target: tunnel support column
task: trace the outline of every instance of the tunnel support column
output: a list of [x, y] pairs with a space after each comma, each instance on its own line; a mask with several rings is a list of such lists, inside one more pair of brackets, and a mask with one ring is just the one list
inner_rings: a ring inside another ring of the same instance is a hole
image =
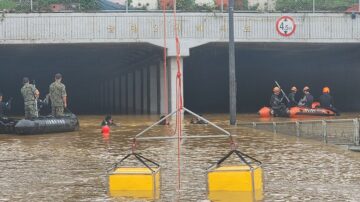
[[144, 68], [142, 71], [142, 101], [143, 99], [142, 106], [142, 114], [148, 114], [148, 97], [149, 99], [148, 92], [148, 71], [149, 73], [148, 68]]
[[127, 113], [129, 114], [133, 114], [134, 112], [134, 74], [132, 73], [128, 73], [127, 78], [128, 76], [127, 81], [128, 90], [127, 95]]
[[[164, 81], [164, 66], [163, 68], [164, 62], [160, 62], [159, 65], [159, 83], [160, 87], [159, 91], [160, 99], [160, 114], [164, 115], [166, 114], [165, 105], [166, 95], [164, 93], [165, 84]], [[169, 68], [167, 65], [167, 69]]]
[[[169, 94], [169, 112], [175, 111], [177, 106], [176, 105], [176, 100], [177, 98], [176, 91], [178, 83], [177, 82], [177, 71], [178, 73], [177, 61], [176, 57], [169, 57], [168, 61], [169, 67], [168, 65], [169, 78], [170, 79], [168, 79], [170, 83], [169, 88], [170, 93]], [[183, 85], [183, 79], [182, 77], [181, 81], [182, 99], [182, 103], [184, 104]], [[182, 74], [183, 72], [183, 57], [181, 57], [180, 60], [180, 68]]]
[[114, 94], [115, 98], [114, 100], [115, 104], [115, 112], [118, 113], [120, 112], [120, 78], [118, 75], [115, 79], [115, 87], [114, 92], [115, 90]]
[[159, 68], [155, 65], [149, 67], [149, 87], [150, 93], [149, 91], [150, 97], [150, 113], [153, 114], [157, 114], [158, 112], [158, 87], [157, 72], [157, 68]]
[[122, 114], [126, 114], [126, 92], [127, 86], [126, 77], [125, 75], [121, 75], [120, 80], [120, 85], [121, 83], [120, 90], [120, 109]]
[[135, 73], [135, 98], [134, 96], [135, 102], [135, 112], [136, 114], [140, 114], [142, 110], [141, 111], [142, 105], [141, 107], [142, 99], [142, 93], [141, 91], [142, 87], [141, 76], [141, 72], [140, 70], [136, 70]]
[[114, 79], [113, 79], [109, 81], [108, 82], [108, 92], [109, 98], [108, 96], [109, 100], [109, 108], [107, 112], [108, 113], [112, 113], [114, 109]]

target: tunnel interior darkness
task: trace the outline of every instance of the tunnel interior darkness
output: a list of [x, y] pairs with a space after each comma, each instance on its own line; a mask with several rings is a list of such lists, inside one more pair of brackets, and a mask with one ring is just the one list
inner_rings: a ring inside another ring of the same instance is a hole
[[[317, 44], [277, 43], [238, 43], [236, 46], [236, 68], [237, 90], [237, 112], [253, 113], [257, 112], [260, 107], [268, 105], [272, 90], [275, 85], [274, 80], [278, 81], [284, 90], [288, 93], [291, 86], [294, 85], [298, 87], [298, 97], [302, 95], [302, 89], [306, 84], [310, 87], [315, 100], [321, 95], [321, 91], [324, 86], [329, 86], [334, 99], [335, 105], [342, 111], [360, 111], [360, 92], [358, 88], [360, 85], [360, 44]], [[207, 44], [191, 50], [190, 55], [184, 62], [184, 90], [185, 106], [202, 113], [211, 112], [229, 112], [228, 55], [228, 46], [225, 44]]]
[[55, 73], [61, 73], [63, 76], [63, 82], [66, 86], [68, 97], [69, 107], [74, 113], [83, 114], [93, 114], [102, 113], [100, 107], [93, 102], [93, 98], [100, 95], [97, 90], [101, 81], [109, 79], [115, 75], [134, 67], [138, 62], [162, 53], [162, 49], [149, 44], [137, 43], [133, 43], [125, 44], [57, 44], [53, 45], [49, 44], [45, 45], [4, 45], [0, 46], [0, 59], [1, 63], [0, 70], [0, 90], [4, 95], [5, 101], [10, 97], [14, 97], [11, 114], [23, 114], [23, 100], [20, 91], [22, 84], [22, 79], [25, 75], [36, 82], [36, 86], [39, 90], [42, 98], [48, 93], [49, 86], [54, 79]]
[[[356, 88], [360, 86], [360, 56], [360, 46], [356, 44], [311, 44], [283, 43], [236, 43], [237, 108], [239, 112], [254, 113], [261, 107], [268, 104], [274, 80], [278, 81], [287, 92], [292, 85], [296, 85], [300, 90], [305, 85], [310, 86], [313, 96], [318, 99], [323, 86], [329, 86], [334, 97], [336, 106], [342, 111], [360, 111], [360, 91]], [[7, 100], [10, 96], [14, 98], [13, 108], [11, 114], [23, 114], [23, 102], [20, 92], [22, 77], [27, 76], [34, 80], [43, 97], [48, 91], [48, 86], [53, 80], [54, 74], [59, 72], [63, 74], [69, 97], [69, 106], [73, 112], [80, 114], [93, 114], [104, 113], [97, 103], [91, 102], [95, 96], [100, 96], [96, 90], [100, 82], [122, 72], [128, 71], [137, 63], [153, 57], [160, 61], [162, 57], [162, 48], [142, 43], [123, 44], [110, 44], [14, 45], [0, 45], [0, 90]], [[190, 56], [184, 58], [184, 92], [185, 106], [197, 112], [206, 113], [227, 113], [229, 107], [228, 72], [228, 48], [226, 43], [212, 43], [191, 49]]]

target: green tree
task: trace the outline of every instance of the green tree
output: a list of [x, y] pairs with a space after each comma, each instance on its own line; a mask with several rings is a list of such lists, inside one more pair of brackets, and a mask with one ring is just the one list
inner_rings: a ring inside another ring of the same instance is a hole
[[176, 3], [176, 8], [177, 10], [190, 11], [195, 10], [195, 1], [193, 0], [177, 0]]
[[0, 10], [5, 10], [3, 9], [7, 10], [11, 10], [15, 8], [16, 7], [16, 3], [14, 1], [8, 0], [0, 0]]
[[[277, 0], [276, 5], [276, 10], [285, 12], [304, 11], [312, 11], [313, 9], [313, 0]], [[354, 0], [315, 0], [315, 10], [318, 11], [345, 11], [346, 9], [354, 4]]]

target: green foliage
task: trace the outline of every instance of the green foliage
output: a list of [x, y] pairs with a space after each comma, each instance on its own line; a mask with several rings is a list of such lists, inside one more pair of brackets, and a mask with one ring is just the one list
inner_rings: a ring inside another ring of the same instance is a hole
[[0, 0], [0, 10], [5, 10], [3, 9], [10, 10], [11, 10], [15, 8], [16, 7], [16, 3], [14, 1], [8, 0]]
[[[41, 11], [49, 11], [50, 9], [50, 5], [53, 4], [63, 4], [66, 8], [67, 10], [84, 11], [90, 11], [97, 10], [98, 8], [98, 4], [97, 6], [96, 0], [38, 0], [38, 10]], [[73, 8], [70, 6], [75, 4], [80, 6], [77, 8]]]
[[179, 10], [190, 11], [195, 10], [195, 1], [193, 0], [177, 0], [176, 3], [176, 9]]
[[98, 8], [97, 3], [96, 5], [96, 0], [78, 0], [81, 7], [81, 10], [97, 10]]
[[[304, 11], [312, 11], [313, 9], [313, 0], [277, 0], [276, 5], [276, 10], [285, 12]], [[315, 3], [315, 10], [318, 11], [345, 11], [346, 9], [354, 4], [354, 0], [316, 0]]]

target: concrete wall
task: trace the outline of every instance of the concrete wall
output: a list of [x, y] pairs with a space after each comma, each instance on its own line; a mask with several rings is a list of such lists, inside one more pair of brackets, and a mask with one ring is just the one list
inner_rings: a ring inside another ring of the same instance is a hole
[[[0, 44], [16, 44], [59, 43], [95, 43], [118, 42], [146, 42], [162, 46], [164, 34], [162, 30], [162, 22], [163, 18], [162, 13], [33, 13], [29, 14], [6, 14], [1, 18], [0, 25]], [[350, 15], [345, 13], [335, 14], [292, 13], [288, 14], [276, 13], [237, 13], [234, 15], [235, 31], [235, 40], [239, 42], [246, 42], [250, 41], [257, 42], [286, 42], [321, 43], [360, 42], [360, 18], [351, 19]], [[201, 44], [211, 42], [225, 42], [228, 38], [228, 17], [226, 13], [177, 13], [178, 25], [178, 33], [183, 45], [195, 46], [195, 44]], [[296, 30], [294, 34], [289, 37], [284, 37], [277, 33], [276, 28], [276, 23], [279, 18], [286, 15], [293, 18], [296, 25]], [[174, 23], [172, 14], [168, 14], [168, 23], [167, 36], [170, 40], [174, 38]]]

